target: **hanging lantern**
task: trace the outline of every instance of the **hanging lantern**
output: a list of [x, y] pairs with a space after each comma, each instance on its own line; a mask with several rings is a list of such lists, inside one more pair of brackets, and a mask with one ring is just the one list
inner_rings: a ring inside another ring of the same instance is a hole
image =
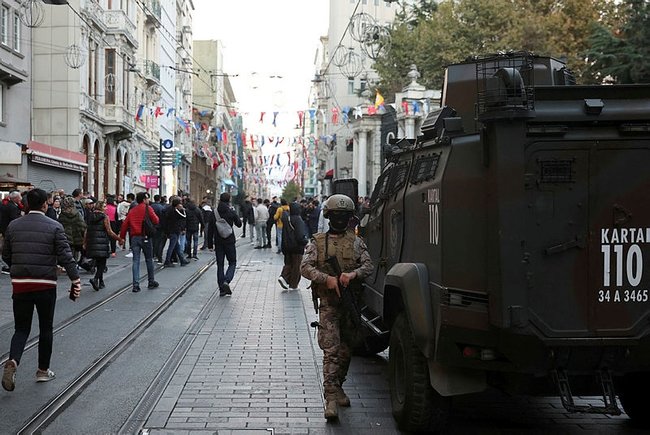
[[377, 21], [370, 15], [366, 13], [359, 13], [352, 16], [350, 20], [350, 34], [353, 39], [358, 42], [363, 42], [365, 38], [365, 34], [368, 29], [372, 27], [377, 25]]
[[357, 77], [361, 72], [363, 68], [363, 61], [362, 57], [358, 54], [354, 52], [352, 48], [350, 48], [347, 54], [346, 63], [340, 67], [340, 70], [343, 75], [348, 78]]
[[346, 63], [347, 59], [348, 48], [343, 45], [339, 44], [335, 49], [332, 55], [332, 63], [336, 66], [340, 68], [342, 65]]
[[45, 14], [43, 3], [41, 0], [24, 0], [20, 6], [19, 15], [20, 20], [24, 25], [28, 27], [33, 28], [40, 26], [44, 20]]
[[65, 57], [65, 61], [68, 66], [74, 69], [80, 68], [85, 62], [85, 54], [83, 50], [80, 46], [76, 44], [71, 44], [66, 50]]
[[112, 73], [108, 73], [105, 77], [105, 89], [109, 92], [113, 92], [115, 88], [115, 75]]
[[390, 47], [390, 35], [387, 27], [379, 25], [375, 25], [367, 29], [363, 42], [361, 45], [362, 50], [370, 59], [375, 60], [382, 56], [386, 55]]

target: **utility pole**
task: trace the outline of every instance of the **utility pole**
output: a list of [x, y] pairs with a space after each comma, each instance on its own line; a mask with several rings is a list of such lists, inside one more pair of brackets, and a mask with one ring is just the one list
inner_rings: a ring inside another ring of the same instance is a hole
[[162, 163], [163, 155], [163, 140], [162, 137], [159, 141], [158, 161], [159, 165], [159, 194], [162, 198], [163, 194], [163, 161]]

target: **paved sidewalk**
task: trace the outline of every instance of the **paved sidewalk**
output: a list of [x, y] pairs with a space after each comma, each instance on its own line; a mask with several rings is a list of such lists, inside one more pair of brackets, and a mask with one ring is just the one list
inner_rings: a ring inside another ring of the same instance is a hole
[[144, 426], [153, 433], [173, 433], [198, 430], [221, 434], [236, 431], [289, 434], [344, 432], [352, 430], [356, 433], [397, 433], [391, 414], [385, 382], [375, 383], [383, 391], [373, 391], [374, 385], [357, 386], [354, 381], [355, 372], [363, 376], [365, 383], [374, 376], [380, 377], [386, 362], [379, 357], [375, 365], [372, 359], [354, 359], [346, 389], [353, 402], [351, 408], [341, 410], [340, 423], [327, 424], [323, 416], [322, 381], [322, 355], [309, 324], [316, 319], [311, 303], [311, 294], [306, 288], [308, 281], [302, 279], [299, 291], [283, 291], [277, 282], [284, 258], [272, 249], [253, 250], [247, 240], [238, 239], [238, 268], [232, 285], [233, 297], [221, 297]]

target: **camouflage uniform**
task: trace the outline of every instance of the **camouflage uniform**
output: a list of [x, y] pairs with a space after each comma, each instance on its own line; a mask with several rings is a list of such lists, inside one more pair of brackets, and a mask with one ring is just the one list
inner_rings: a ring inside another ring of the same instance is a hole
[[301, 266], [301, 272], [304, 277], [312, 281], [312, 290], [320, 300], [319, 315], [318, 343], [323, 352], [324, 394], [326, 401], [335, 400], [341, 406], [349, 406], [349, 399], [345, 395], [341, 387], [346, 377], [351, 357], [351, 349], [357, 332], [353, 325], [349, 312], [343, 309], [335, 290], [328, 289], [326, 285], [327, 276], [336, 276], [324, 261], [330, 256], [336, 256], [343, 273], [356, 271], [356, 279], [351, 282], [349, 287], [358, 302], [361, 295], [361, 282], [372, 273], [373, 265], [366, 246], [362, 239], [356, 236], [353, 231], [348, 230], [345, 234], [337, 235], [326, 233], [315, 234], [311, 242], [307, 245]]

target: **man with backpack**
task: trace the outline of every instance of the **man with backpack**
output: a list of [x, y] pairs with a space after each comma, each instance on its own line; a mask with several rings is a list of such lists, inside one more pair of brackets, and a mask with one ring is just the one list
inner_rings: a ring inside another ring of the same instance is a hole
[[297, 290], [301, 275], [300, 269], [305, 247], [308, 241], [305, 225], [301, 215], [301, 207], [297, 202], [292, 202], [289, 206], [289, 213], [282, 213], [282, 243], [281, 248], [284, 255], [284, 266], [278, 281], [283, 289], [288, 290]]
[[[233, 280], [236, 267], [236, 249], [235, 245], [236, 239], [231, 226], [235, 225], [238, 227], [242, 227], [242, 222], [237, 214], [230, 204], [231, 196], [229, 193], [225, 192], [220, 195], [219, 203], [215, 211], [215, 222], [211, 224], [214, 228], [212, 233], [214, 236], [214, 244], [217, 263], [217, 280], [220, 296], [228, 296], [232, 295], [232, 290], [230, 284]], [[228, 259], [228, 269], [224, 272], [224, 259]], [[228, 231], [227, 225], [231, 229]]]

